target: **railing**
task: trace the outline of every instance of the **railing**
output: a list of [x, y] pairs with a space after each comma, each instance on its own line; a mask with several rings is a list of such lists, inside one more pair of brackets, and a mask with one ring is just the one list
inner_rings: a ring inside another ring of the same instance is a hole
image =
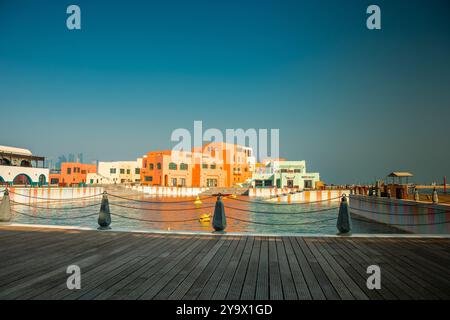
[[[283, 204], [258, 201], [251, 201], [236, 195], [225, 197], [221, 194], [188, 200], [174, 201], [155, 201], [131, 198], [134, 195], [120, 195], [106, 192], [73, 199], [44, 199], [50, 203], [71, 201], [72, 205], [65, 207], [46, 207], [40, 205], [21, 203], [9, 199], [9, 193], [34, 198], [35, 196], [19, 194], [4, 188], [4, 196], [0, 206], [0, 221], [9, 222], [15, 217], [11, 214], [46, 220], [65, 220], [86, 218], [98, 216], [99, 230], [109, 229], [111, 224], [111, 216], [129, 220], [140, 221], [154, 223], [162, 222], [167, 223], [180, 223], [212, 219], [212, 226], [215, 231], [224, 231], [226, 227], [226, 220], [229, 219], [249, 224], [273, 226], [298, 226], [328, 222], [337, 219], [337, 228], [342, 235], [351, 232], [351, 219], [366, 222], [368, 221], [354, 216], [350, 218], [350, 212], [356, 208], [348, 205], [347, 196], [343, 195], [338, 206], [316, 209], [307, 207], [307, 210], [286, 212], [270, 210], [275, 207], [282, 208], [287, 205], [301, 207], [316, 203], [329, 202], [337, 198], [319, 200], [308, 203]], [[316, 219], [310, 221], [280, 222], [282, 223], [257, 221], [246, 219], [234, 215], [224, 214], [227, 210], [244, 212], [253, 215], [289, 215], [294, 216], [315, 213], [323, 213], [339, 209], [338, 217], [331, 217], [323, 218], [315, 214]], [[136, 211], [145, 211], [152, 212], [156, 211], [171, 212], [184, 211], [196, 214], [203, 211], [200, 218], [194, 216], [184, 219], [166, 219], [162, 220], [151, 218], [143, 218], [131, 215], [125, 215], [110, 209], [110, 207], [130, 209]], [[99, 212], [80, 215], [52, 216], [32, 215], [20, 210], [21, 206], [29, 207], [39, 210], [43, 209], [50, 210], [68, 211], [72, 210], [99, 207]], [[234, 206], [233, 203], [243, 202], [269, 206], [269, 210], [257, 210]], [[390, 224], [396, 226], [415, 226], [449, 224], [450, 220], [431, 223], [399, 224]], [[73, 205], [73, 201], [88, 200], [94, 200], [97, 196], [102, 196], [102, 201], [80, 205]], [[371, 214], [384, 215], [398, 215], [395, 213], [382, 211], [368, 210]], [[215, 203], [201, 207], [202, 201], [213, 198], [217, 197]], [[145, 204], [150, 206], [145, 208], [124, 204], [124, 200], [130, 203]], [[194, 205], [177, 208], [164, 207], [168, 205], [185, 204], [189, 205], [190, 203]], [[215, 207], [213, 216], [203, 210]], [[446, 210], [441, 210], [440, 214], [450, 213], [450, 208]], [[411, 215], [418, 216], [423, 215], [420, 213]]]

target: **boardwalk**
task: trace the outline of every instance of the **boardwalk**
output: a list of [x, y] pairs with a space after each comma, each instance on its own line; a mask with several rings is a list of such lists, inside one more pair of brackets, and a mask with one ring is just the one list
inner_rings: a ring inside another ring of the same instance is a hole
[[[7, 299], [425, 299], [450, 299], [450, 239], [297, 237], [213, 236], [205, 235], [169, 235], [29, 228], [2, 226], [0, 230], [0, 299]], [[81, 290], [68, 290], [66, 286], [66, 267], [73, 264], [81, 266]], [[374, 264], [381, 266], [381, 290], [369, 290], [366, 286], [366, 267]]]

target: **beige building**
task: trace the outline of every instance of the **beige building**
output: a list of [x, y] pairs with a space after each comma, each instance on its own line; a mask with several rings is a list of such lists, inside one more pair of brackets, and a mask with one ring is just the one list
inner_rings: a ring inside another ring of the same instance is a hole
[[140, 171], [142, 167], [142, 158], [138, 158], [137, 160], [133, 161], [121, 161], [99, 162], [97, 172], [93, 174], [89, 174], [87, 178], [87, 184], [140, 184]]

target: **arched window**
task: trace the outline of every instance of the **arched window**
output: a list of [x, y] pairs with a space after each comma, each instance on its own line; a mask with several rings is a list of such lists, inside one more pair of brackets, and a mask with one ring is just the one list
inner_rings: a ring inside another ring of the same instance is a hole
[[170, 164], [169, 162], [169, 170], [177, 170], [177, 165], [175, 163], [171, 162]]
[[11, 165], [11, 164], [10, 160], [6, 158], [2, 158], [1, 160], [0, 158], [0, 165]]
[[29, 162], [31, 161], [26, 160], [22, 160], [20, 164], [21, 167], [32, 167], [31, 163]]
[[46, 184], [46, 179], [45, 175], [41, 174], [39, 177], [39, 186], [42, 186]]
[[13, 185], [30, 185], [32, 184], [32, 180], [31, 179], [28, 175], [24, 174], [20, 174], [16, 176], [13, 181]]

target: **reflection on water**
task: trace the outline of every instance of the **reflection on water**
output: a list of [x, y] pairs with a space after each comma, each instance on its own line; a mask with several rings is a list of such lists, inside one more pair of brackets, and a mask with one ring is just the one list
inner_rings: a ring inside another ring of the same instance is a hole
[[[335, 201], [317, 203], [293, 205], [270, 205], [258, 203], [244, 202], [231, 199], [224, 199], [228, 232], [246, 232], [271, 234], [296, 233], [336, 234], [336, 223], [339, 202]], [[194, 210], [194, 201], [178, 203], [170, 203], [176, 201], [186, 201], [188, 198], [157, 198], [141, 196], [135, 196], [134, 199], [156, 201], [161, 203], [144, 203], [109, 197], [111, 213], [120, 215], [125, 217], [112, 216], [112, 228], [131, 230], [159, 230], [212, 232], [211, 222], [200, 222], [199, 217], [203, 214], [214, 214], [215, 198], [205, 199], [200, 207]], [[35, 205], [43, 208], [35, 208], [15, 204], [12, 209], [34, 216], [34, 218], [27, 216], [15, 214], [13, 221], [17, 223], [63, 225], [97, 228], [97, 216], [78, 218], [77, 217], [98, 213], [100, 206], [100, 199], [88, 199], [64, 203], [40, 203]], [[402, 233], [398, 230], [382, 224], [353, 220], [353, 233]], [[88, 208], [67, 210], [67, 208], [89, 206]], [[189, 220], [195, 219], [194, 221], [176, 222], [171, 221]], [[138, 209], [125, 208], [124, 206], [137, 208]], [[264, 214], [260, 212], [270, 212], [270, 214]], [[307, 211], [320, 211], [311, 213]], [[37, 217], [46, 218], [51, 219], [41, 219]], [[241, 210], [257, 211], [250, 212]]]

